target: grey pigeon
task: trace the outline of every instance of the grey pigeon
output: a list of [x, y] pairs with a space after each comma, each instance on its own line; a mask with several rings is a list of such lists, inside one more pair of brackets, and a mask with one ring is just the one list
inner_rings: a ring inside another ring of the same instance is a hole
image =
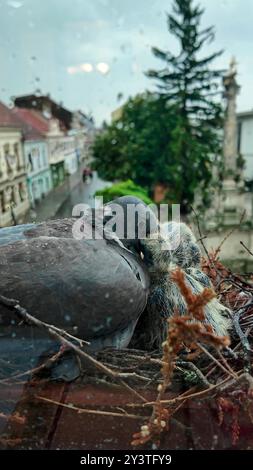
[[[128, 346], [137, 322], [146, 305], [149, 289], [149, 275], [145, 265], [137, 254], [138, 248], [137, 234], [132, 241], [127, 241], [126, 246], [115, 237], [111, 239], [91, 240], [83, 239], [79, 240], [73, 239], [72, 228], [76, 219], [72, 218], [0, 229], [0, 293], [7, 297], [17, 299], [32, 315], [45, 322], [53, 324], [82, 339], [91, 342], [85, 349], [92, 351], [107, 347], [123, 348]], [[45, 333], [27, 325], [18, 325], [19, 321], [4, 307], [0, 305], [0, 354], [18, 356], [25, 369], [28, 365], [24, 359], [28, 357], [29, 367], [37, 365], [37, 359], [46, 352], [56, 351], [58, 346]], [[145, 206], [137, 198], [120, 198], [117, 202], [124, 207], [128, 204], [141, 204], [144, 212]], [[132, 244], [133, 251], [128, 250]]]

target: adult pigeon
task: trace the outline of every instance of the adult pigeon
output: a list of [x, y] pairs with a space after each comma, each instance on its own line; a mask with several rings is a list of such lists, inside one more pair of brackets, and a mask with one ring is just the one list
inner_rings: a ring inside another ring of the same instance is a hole
[[[123, 348], [128, 346], [137, 322], [146, 305], [149, 289], [149, 275], [146, 267], [138, 254], [138, 236], [137, 227], [145, 213], [145, 205], [137, 199], [129, 197], [117, 200], [124, 210], [127, 204], [140, 205], [141, 209], [132, 240], [126, 242], [126, 246], [115, 236], [105, 237], [98, 239], [75, 239], [72, 232], [76, 219], [72, 218], [0, 229], [0, 293], [9, 298], [17, 299], [26, 310], [37, 318], [61, 328], [73, 335], [89, 342], [88, 351], [109, 347]], [[42, 331], [26, 325], [19, 325], [18, 321], [4, 306], [0, 305], [0, 354], [20, 356], [20, 362], [27, 367], [35, 366], [39, 357], [57, 349], [57, 345]], [[85, 230], [90, 222], [84, 219], [82, 223]], [[70, 374], [68, 369], [64, 374]], [[111, 219], [109, 213], [107, 220]]]

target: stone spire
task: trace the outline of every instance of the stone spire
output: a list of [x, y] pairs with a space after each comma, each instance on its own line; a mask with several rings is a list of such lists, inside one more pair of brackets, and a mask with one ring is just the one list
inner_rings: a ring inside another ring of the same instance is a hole
[[234, 178], [237, 171], [237, 131], [236, 108], [236, 99], [239, 92], [240, 88], [236, 80], [237, 71], [235, 58], [232, 56], [229, 69], [227, 73], [223, 78], [224, 94], [226, 101], [226, 108], [224, 130], [224, 142], [223, 146], [224, 166], [224, 182], [227, 187], [228, 184], [231, 188], [236, 185]]
[[224, 91], [223, 95], [226, 101], [226, 106], [224, 128], [224, 139], [223, 148], [224, 168], [222, 188], [214, 193], [211, 207], [206, 216], [206, 225], [207, 229], [216, 230], [218, 226], [220, 229], [228, 227], [236, 227], [240, 222], [244, 210], [246, 210], [244, 220], [250, 220], [252, 213], [252, 204], [249, 198], [250, 194], [247, 194], [245, 191], [243, 178], [238, 178], [240, 175], [240, 170], [237, 166], [237, 159], [238, 155], [237, 148], [237, 129], [236, 106], [236, 99], [240, 88], [236, 80], [237, 71], [235, 59], [232, 58], [228, 72], [224, 75], [223, 80]]
[[203, 228], [208, 235], [205, 241], [206, 250], [212, 250], [222, 246], [219, 256], [222, 262], [223, 262], [233, 269], [244, 271], [252, 271], [252, 262], [247, 251], [240, 244], [240, 240], [253, 252], [253, 204], [252, 193], [245, 190], [243, 175], [239, 175], [242, 169], [237, 168], [237, 131], [236, 108], [236, 99], [240, 88], [237, 83], [236, 78], [237, 72], [235, 59], [232, 58], [229, 69], [225, 76], [223, 77], [224, 97], [226, 101], [226, 112], [224, 126], [224, 142], [223, 147], [224, 169], [222, 187], [218, 191], [215, 187], [211, 195], [213, 196], [211, 206], [205, 212], [203, 220]]

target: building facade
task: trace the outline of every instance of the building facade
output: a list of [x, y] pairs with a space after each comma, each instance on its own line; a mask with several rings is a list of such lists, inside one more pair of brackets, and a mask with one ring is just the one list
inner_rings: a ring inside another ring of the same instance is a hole
[[73, 135], [75, 138], [75, 145], [78, 162], [78, 164], [83, 163], [87, 166], [89, 166], [92, 160], [92, 148], [96, 133], [95, 125], [92, 118], [86, 116], [83, 112], [79, 111], [72, 112], [71, 130], [69, 131], [69, 135]]
[[64, 181], [66, 175], [72, 174], [76, 172], [78, 167], [77, 162], [77, 156], [75, 150], [75, 142], [74, 138], [65, 134], [60, 128], [59, 122], [57, 119], [51, 118], [49, 121], [49, 130], [46, 135], [47, 137], [49, 152], [49, 161], [51, 169], [52, 174], [53, 186], [56, 187]]
[[11, 110], [13, 117], [22, 128], [25, 165], [27, 176], [27, 181], [28, 191], [31, 207], [35, 207], [36, 203], [40, 202], [52, 189], [52, 180], [48, 157], [48, 145], [41, 129], [39, 130], [36, 126], [37, 122], [37, 118], [31, 110], [15, 108]]
[[78, 167], [78, 154], [76, 146], [76, 141], [74, 136], [70, 135], [66, 135], [62, 140], [61, 145], [62, 143], [62, 152], [64, 155], [64, 157], [65, 171], [67, 175], [71, 175], [73, 174], [77, 171]]
[[26, 171], [23, 151], [22, 138], [22, 129], [18, 127], [15, 121], [12, 117], [10, 110], [0, 102], [0, 227], [12, 225], [22, 222], [30, 206], [26, 178]]
[[27, 172], [27, 178], [28, 192], [31, 205], [33, 208], [39, 202], [51, 191], [53, 186], [51, 173], [48, 158], [48, 146], [46, 141], [28, 140], [24, 142], [24, 153]]
[[[62, 103], [57, 103], [48, 95], [35, 95], [34, 94], [20, 96], [15, 98], [15, 105], [19, 108], [32, 110], [39, 114], [43, 119], [47, 121], [50, 127], [48, 137], [50, 144], [49, 157], [55, 186], [62, 181], [63, 173], [63, 165], [65, 174], [72, 174], [76, 172], [79, 164], [84, 163], [89, 166], [92, 156], [92, 146], [95, 135], [95, 126], [92, 118], [88, 116], [80, 110], [73, 112], [64, 107]], [[64, 153], [64, 166], [61, 158]]]
[[252, 111], [237, 113], [238, 132], [237, 133], [238, 137], [237, 144], [238, 154], [243, 157], [244, 163], [243, 176], [246, 182], [253, 181], [253, 109]]

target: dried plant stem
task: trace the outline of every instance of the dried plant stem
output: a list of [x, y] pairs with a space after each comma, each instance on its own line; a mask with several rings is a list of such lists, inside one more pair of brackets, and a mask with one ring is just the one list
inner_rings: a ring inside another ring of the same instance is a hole
[[25, 420], [25, 417], [21, 416], [20, 417], [17, 413], [12, 415], [7, 415], [1, 412], [0, 413], [0, 419], [11, 422], [18, 424], [24, 424]]

